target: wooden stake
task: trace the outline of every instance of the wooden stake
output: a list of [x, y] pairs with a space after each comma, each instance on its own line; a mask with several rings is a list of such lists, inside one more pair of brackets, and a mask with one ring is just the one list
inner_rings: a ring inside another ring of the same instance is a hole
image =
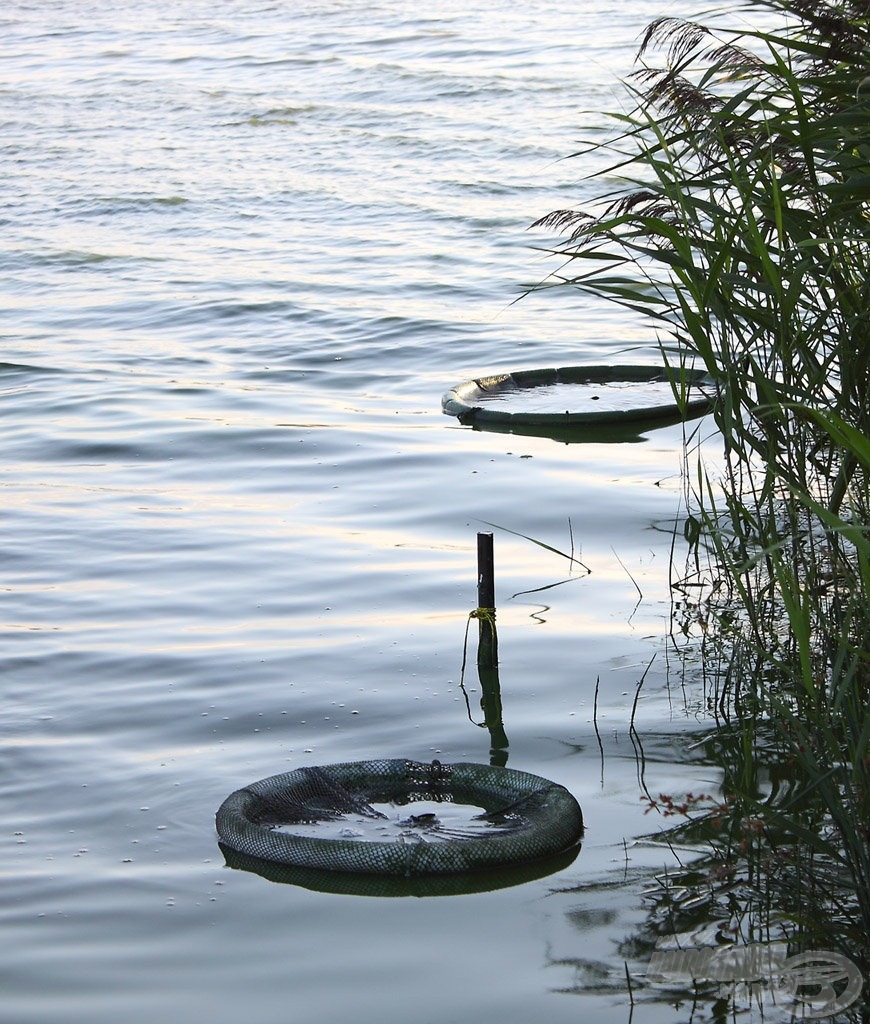
[[478, 608], [495, 610], [494, 560], [493, 547], [493, 533], [477, 533], [478, 584]]
[[478, 667], [485, 669], [496, 668], [498, 662], [497, 645], [497, 635], [495, 627], [495, 598], [494, 573], [493, 535], [489, 533], [477, 533], [478, 570], [478, 608], [476, 613], [479, 623]]

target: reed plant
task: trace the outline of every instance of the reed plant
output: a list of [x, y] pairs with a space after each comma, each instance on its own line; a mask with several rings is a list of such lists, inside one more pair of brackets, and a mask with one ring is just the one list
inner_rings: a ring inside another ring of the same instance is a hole
[[[870, 6], [869, 0], [749, 0], [735, 10], [696, 21], [660, 17], [642, 35], [637, 68], [626, 82], [635, 103], [630, 113], [614, 113], [615, 133], [593, 145], [607, 155], [606, 179], [618, 187], [581, 210], [556, 210], [537, 223], [557, 234], [545, 249], [563, 259], [551, 282], [615, 300], [651, 322], [670, 365], [704, 366], [718, 390], [714, 417], [724, 456], [716, 468], [700, 453], [686, 477], [690, 508], [685, 521], [691, 569], [709, 589], [703, 642], [711, 660], [722, 666], [713, 707], [720, 724], [715, 735], [741, 738], [729, 751], [715, 847], [732, 867], [739, 859], [749, 873], [766, 871], [781, 917], [794, 923], [796, 941], [819, 943], [818, 926], [828, 913], [829, 941], [866, 964], [870, 930], [870, 537], [868, 533], [870, 442]], [[776, 765], [777, 784], [759, 782], [760, 767]], [[778, 849], [796, 869], [784, 872]]]

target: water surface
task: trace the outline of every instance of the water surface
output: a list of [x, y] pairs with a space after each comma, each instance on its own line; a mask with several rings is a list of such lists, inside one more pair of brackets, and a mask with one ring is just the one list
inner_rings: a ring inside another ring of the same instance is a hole
[[[621, 312], [554, 290], [516, 298], [555, 268], [533, 249], [532, 220], [584, 197], [584, 161], [563, 160], [596, 125], [588, 111], [624, 102], [613, 81], [628, 68], [641, 26], [673, 5], [657, 1], [440, 4], [267, 3], [64, 0], [48, 5], [9, 0], [0, 14], [4, 46], [0, 190], [2, 322], [2, 629], [6, 798], [0, 831], [3, 1021], [19, 1024], [275, 1019], [323, 1022], [628, 1020], [627, 960], [637, 979], [635, 1019], [673, 1021], [674, 1008], [641, 995], [646, 959], [625, 945], [647, 913], [639, 890], [668, 855], [633, 839], [654, 827], [640, 797], [718, 783], [694, 745], [699, 696], [670, 672], [668, 566], [680, 498], [680, 428], [657, 430], [630, 444], [577, 444], [475, 431], [440, 413], [440, 394], [462, 380], [526, 367], [657, 359], [656, 338]], [[475, 533], [495, 531], [501, 685], [509, 765], [565, 784], [583, 805], [588, 830], [581, 855], [562, 872], [496, 891], [414, 900], [324, 893], [227, 867], [215, 840], [213, 813], [226, 795], [248, 782], [299, 766], [376, 757], [489, 761], [473, 672], [459, 685], [468, 614], [476, 605]]]

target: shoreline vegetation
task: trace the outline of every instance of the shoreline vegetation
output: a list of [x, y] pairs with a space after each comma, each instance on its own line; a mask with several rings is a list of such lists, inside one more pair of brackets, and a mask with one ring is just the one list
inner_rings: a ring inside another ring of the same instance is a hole
[[[627, 82], [635, 108], [608, 117], [609, 137], [585, 147], [608, 161], [600, 180], [620, 184], [584, 210], [557, 210], [536, 223], [557, 236], [543, 250], [561, 258], [561, 267], [543, 287], [566, 286], [616, 301], [652, 323], [669, 366], [703, 367], [718, 385], [714, 416], [724, 459], [714, 470], [693, 434], [685, 440], [687, 513], [683, 525], [691, 557], [674, 588], [674, 630], [700, 654], [710, 727], [705, 746], [724, 777], [720, 794], [650, 797], [650, 810], [675, 821], [658, 839], [696, 846], [700, 856], [651, 891], [646, 952], [660, 936], [694, 934], [698, 944], [785, 942], [791, 954], [827, 949], [848, 958], [867, 978], [870, 928], [870, 492], [870, 2], [865, 0], [751, 0], [698, 21], [660, 17], [647, 28]], [[867, 1013], [867, 986], [849, 1014]]]

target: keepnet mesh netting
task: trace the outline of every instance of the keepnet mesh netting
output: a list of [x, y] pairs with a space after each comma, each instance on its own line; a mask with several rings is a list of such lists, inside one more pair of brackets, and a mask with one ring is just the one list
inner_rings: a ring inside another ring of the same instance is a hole
[[[331, 871], [407, 877], [456, 874], [493, 866], [526, 863], [566, 851], [580, 843], [583, 827], [582, 814], [576, 800], [564, 787], [538, 776], [506, 768], [464, 763], [450, 765], [391, 759], [302, 768], [256, 782], [231, 794], [217, 811], [216, 824], [220, 841], [236, 852], [280, 864]], [[312, 825], [387, 818], [374, 804], [406, 805], [411, 813], [416, 802], [425, 802], [427, 814], [411, 815], [402, 823], [409, 826], [388, 841], [363, 840], [352, 834], [354, 830], [324, 827], [322, 836]], [[436, 812], [428, 810], [434, 804], [466, 804], [481, 809], [465, 827], [443, 827]]]

